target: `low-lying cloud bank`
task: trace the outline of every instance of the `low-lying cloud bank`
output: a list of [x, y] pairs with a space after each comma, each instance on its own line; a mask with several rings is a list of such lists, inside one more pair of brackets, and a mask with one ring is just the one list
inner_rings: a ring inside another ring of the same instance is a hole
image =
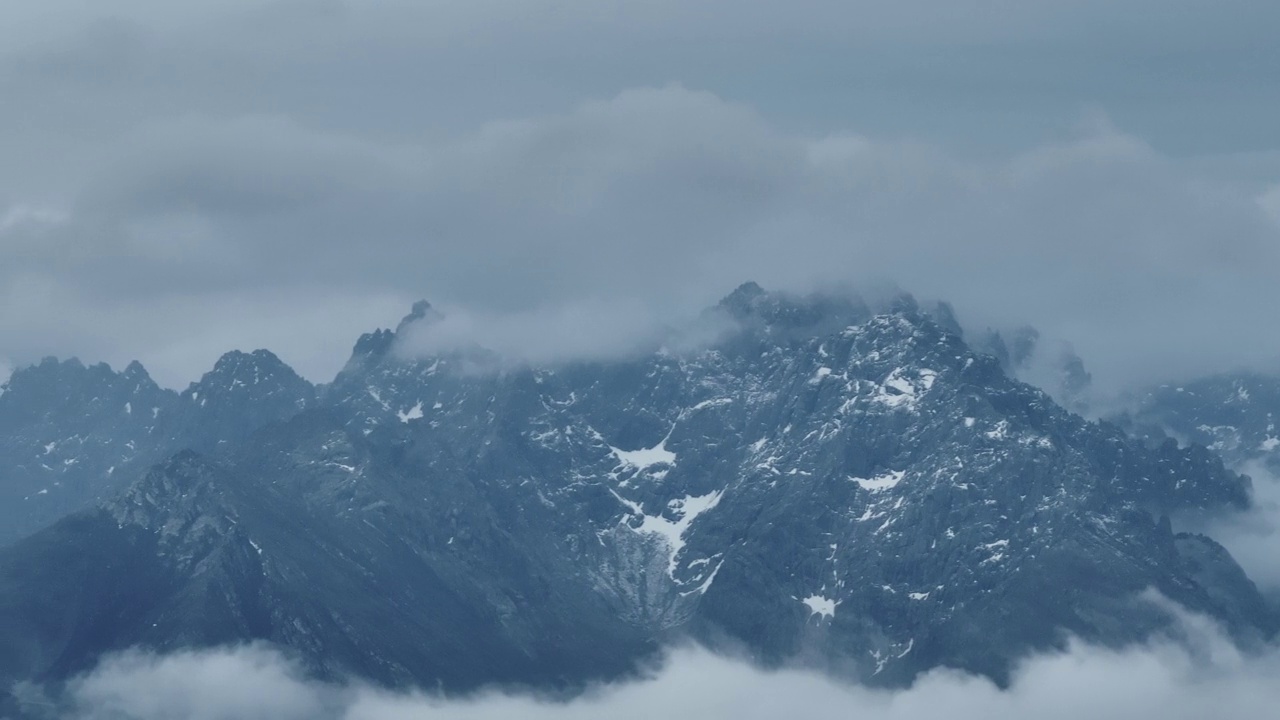
[[262, 645], [160, 656], [132, 651], [106, 660], [92, 673], [72, 683], [56, 703], [27, 687], [22, 692], [34, 717], [57, 717], [61, 720], [335, 720], [493, 720], [515, 718], [534, 720], [697, 718], [705, 720], [763, 720], [784, 717], [837, 717], [885, 720], [922, 720], [943, 715], [950, 720], [989, 720], [993, 718], [1160, 720], [1269, 717], [1280, 704], [1280, 648], [1249, 657], [1239, 652], [1209, 621], [1187, 616], [1180, 631], [1187, 642], [1158, 641], [1142, 647], [1116, 651], [1074, 643], [1064, 652], [1037, 656], [1024, 663], [1007, 691], [984, 679], [946, 670], [927, 673], [910, 690], [886, 691], [845, 684], [812, 672], [793, 670], [769, 672], [698, 649], [674, 650], [661, 670], [648, 679], [600, 686], [569, 702], [547, 700], [525, 693], [489, 692], [467, 699], [444, 699], [418, 692], [397, 693], [357, 684], [341, 686], [310, 681], [282, 654]]
[[1252, 462], [1234, 469], [1251, 477], [1253, 485], [1253, 503], [1247, 511], [1220, 516], [1190, 520], [1184, 529], [1204, 533], [1221, 543], [1265, 594], [1280, 599], [1280, 536], [1280, 478], [1261, 462]]

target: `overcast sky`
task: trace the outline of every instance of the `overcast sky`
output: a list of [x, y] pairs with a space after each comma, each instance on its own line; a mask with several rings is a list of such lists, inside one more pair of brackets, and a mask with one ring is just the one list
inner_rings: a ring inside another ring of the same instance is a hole
[[483, 338], [515, 327], [541, 358], [564, 337], [569, 353], [592, 352], [700, 307], [747, 279], [795, 291], [830, 283], [890, 280], [923, 297], [948, 298], [971, 326], [1032, 322], [1050, 337], [1071, 341], [1107, 386], [1247, 364], [1280, 367], [1280, 334], [1270, 330], [1280, 299], [1280, 43], [1280, 4], [1266, 0], [940, 0], [862, 1], [312, 0], [257, 1], [43, 0], [0, 3], [0, 368], [52, 354], [122, 364], [139, 357], [163, 384], [183, 387], [228, 349], [270, 347], [314, 381], [331, 378], [360, 332], [394, 323], [421, 296], [467, 317]]

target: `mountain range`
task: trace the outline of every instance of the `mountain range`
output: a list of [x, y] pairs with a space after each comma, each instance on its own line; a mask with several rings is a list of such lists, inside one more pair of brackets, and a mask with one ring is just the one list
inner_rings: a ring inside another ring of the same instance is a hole
[[[140, 645], [160, 651], [262, 640], [288, 649], [316, 676], [461, 691], [498, 682], [567, 690], [633, 672], [668, 643], [691, 640], [747, 655], [766, 666], [795, 662], [871, 684], [901, 686], [933, 667], [956, 667], [1006, 683], [1017, 660], [1078, 638], [1113, 646], [1142, 641], [1173, 626], [1172, 603], [1218, 620], [1243, 647], [1275, 636], [1280, 617], [1221, 545], [1202, 535], [1175, 532], [1171, 518], [1185, 511], [1235, 511], [1250, 506], [1250, 483], [1205, 444], [1236, 459], [1277, 447], [1268, 409], [1280, 406], [1280, 385], [1236, 387], [1225, 381], [1155, 392], [1141, 410], [1116, 422], [1089, 422], [1010, 374], [1017, 353], [987, 337], [970, 344], [945, 306], [923, 308], [907, 295], [874, 306], [855, 297], [770, 293], [748, 282], [705, 313], [716, 339], [694, 345], [672, 337], [628, 358], [534, 366], [506, 361], [478, 347], [415, 355], [413, 338], [429, 336], [438, 316], [423, 302], [395, 329], [364, 334], [335, 380], [315, 387], [268, 351], [231, 352], [183, 393], [161, 389], [136, 362], [122, 371], [51, 359], [13, 372], [0, 397], [0, 682], [56, 683], [89, 669], [106, 653]], [[1065, 376], [1076, 388], [1088, 379], [1077, 359], [1067, 358]], [[1217, 402], [1231, 391], [1256, 407]], [[1189, 396], [1213, 401], [1190, 408], [1176, 404]]]

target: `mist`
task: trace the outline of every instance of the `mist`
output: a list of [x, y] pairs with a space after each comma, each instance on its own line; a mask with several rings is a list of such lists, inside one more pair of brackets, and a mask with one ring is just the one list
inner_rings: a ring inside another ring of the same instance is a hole
[[1184, 530], [1202, 532], [1222, 544], [1256, 584], [1262, 592], [1274, 601], [1280, 600], [1280, 545], [1280, 478], [1261, 461], [1254, 461], [1234, 469], [1252, 478], [1253, 502], [1245, 512], [1186, 519]]
[[572, 700], [556, 700], [517, 690], [492, 690], [461, 698], [381, 689], [357, 683], [328, 684], [310, 680], [284, 655], [264, 644], [162, 655], [134, 650], [105, 659], [96, 670], [71, 682], [63, 695], [51, 697], [28, 685], [18, 693], [34, 712], [56, 712], [67, 720], [303, 720], [396, 720], [529, 718], [537, 719], [695, 717], [710, 720], [741, 720], [830, 716], [892, 720], [922, 720], [943, 714], [955, 720], [982, 720], [1005, 717], [1194, 720], [1210, 717], [1266, 717], [1280, 701], [1280, 687], [1273, 681], [1280, 668], [1280, 650], [1271, 646], [1256, 654], [1243, 654], [1210, 621], [1183, 613], [1178, 634], [1183, 640], [1157, 639], [1146, 645], [1115, 651], [1072, 641], [1065, 651], [1034, 656], [1021, 664], [1006, 691], [984, 679], [945, 669], [929, 672], [907, 690], [880, 690], [849, 684], [813, 671], [792, 669], [769, 671], [688, 645], [669, 652], [661, 666], [642, 679], [595, 686]]

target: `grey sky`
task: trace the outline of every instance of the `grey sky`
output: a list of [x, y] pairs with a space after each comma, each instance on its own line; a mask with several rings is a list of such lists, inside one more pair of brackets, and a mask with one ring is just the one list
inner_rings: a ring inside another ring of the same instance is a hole
[[166, 384], [183, 385], [227, 349], [270, 346], [314, 380], [328, 379], [359, 332], [395, 321], [418, 296], [465, 313], [481, 338], [499, 337], [514, 326], [537, 358], [585, 326], [603, 343], [697, 309], [748, 278], [782, 289], [889, 278], [922, 296], [949, 298], [972, 324], [1030, 321], [1076, 346], [1107, 384], [1280, 358], [1280, 339], [1261, 332], [1280, 298], [1280, 144], [1277, 140], [1280, 6], [1270, 2], [915, 0], [904, 2], [447, 1], [115, 2], [48, 0], [0, 6], [0, 359], [19, 364], [49, 353], [122, 364], [137, 356]]

